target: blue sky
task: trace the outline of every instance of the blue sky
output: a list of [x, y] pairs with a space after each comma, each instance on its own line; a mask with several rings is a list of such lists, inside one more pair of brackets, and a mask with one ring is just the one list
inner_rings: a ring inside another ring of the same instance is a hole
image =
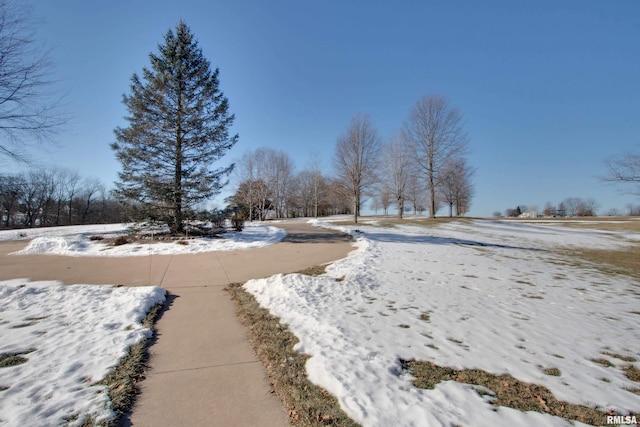
[[232, 130], [240, 134], [240, 141], [227, 157], [232, 162], [247, 150], [265, 146], [286, 151], [302, 169], [316, 153], [329, 171], [336, 139], [357, 112], [368, 113], [383, 139], [397, 133], [417, 99], [427, 94], [443, 94], [464, 114], [470, 141], [469, 163], [477, 168], [476, 193], [470, 214], [483, 217], [519, 204], [543, 206], [546, 201], [557, 203], [567, 197], [593, 197], [600, 203], [602, 213], [640, 200], [599, 182], [604, 159], [631, 150], [640, 150], [640, 1], [599, 1], [341, 1], [139, 1], [33, 0], [33, 13], [38, 20], [37, 37], [51, 47], [57, 88], [65, 94], [66, 108], [75, 118], [57, 137], [57, 146], [33, 156], [39, 161], [68, 167], [112, 185], [120, 168], [108, 145], [114, 141], [113, 128], [126, 125], [121, 97], [128, 92], [130, 77], [148, 64], [148, 53], [155, 52], [166, 31], [183, 18], [198, 40], [205, 55], [220, 71], [221, 86], [237, 119]]

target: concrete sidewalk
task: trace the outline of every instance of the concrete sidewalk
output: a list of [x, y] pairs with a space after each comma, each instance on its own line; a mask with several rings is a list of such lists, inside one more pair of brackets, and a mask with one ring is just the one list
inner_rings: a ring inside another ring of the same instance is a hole
[[281, 403], [272, 393], [260, 361], [255, 356], [246, 338], [246, 330], [235, 315], [235, 305], [223, 289], [227, 284], [282, 273], [289, 273], [344, 258], [352, 248], [348, 238], [301, 222], [273, 224], [285, 229], [289, 235], [280, 243], [260, 249], [188, 255], [119, 258], [98, 258], [47, 256], [9, 256], [5, 254], [24, 248], [25, 242], [0, 242], [0, 280], [15, 278], [29, 278], [33, 280], [58, 280], [68, 284], [85, 284], [160, 285], [169, 291], [168, 307], [157, 323], [157, 341], [150, 348], [150, 366], [143, 381], [139, 383], [141, 392], [130, 416], [123, 425], [149, 426], [285, 426], [288, 422]]

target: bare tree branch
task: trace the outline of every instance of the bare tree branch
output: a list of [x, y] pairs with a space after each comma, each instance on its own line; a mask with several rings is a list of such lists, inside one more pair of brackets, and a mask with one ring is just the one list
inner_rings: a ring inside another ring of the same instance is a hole
[[635, 190], [630, 191], [630, 193], [640, 195], [640, 153], [627, 152], [626, 154], [610, 159], [605, 162], [607, 169], [606, 175], [600, 178], [604, 182], [616, 183], [633, 184], [637, 185]]
[[0, 0], [0, 157], [5, 157], [20, 161], [26, 161], [28, 157], [24, 148], [32, 143], [40, 143], [52, 136], [57, 128], [69, 120], [60, 110], [60, 98], [56, 99], [50, 88], [52, 82], [50, 78], [52, 64], [49, 59], [49, 52], [36, 42], [29, 8], [22, 3], [15, 0]]

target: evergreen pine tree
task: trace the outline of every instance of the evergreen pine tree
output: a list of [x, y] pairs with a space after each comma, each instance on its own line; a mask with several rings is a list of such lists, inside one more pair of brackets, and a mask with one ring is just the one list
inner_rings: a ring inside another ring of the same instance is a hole
[[221, 158], [238, 141], [238, 135], [229, 136], [229, 129], [235, 118], [228, 111], [228, 101], [219, 88], [219, 68], [212, 72], [209, 61], [203, 57], [202, 51], [186, 24], [180, 20], [174, 32], [169, 28], [163, 43], [158, 45], [158, 54], [149, 54], [151, 68], [143, 68], [142, 79], [136, 74], [131, 77], [130, 94], [122, 97], [127, 109], [128, 128], [115, 128], [116, 142], [111, 145], [122, 167], [116, 187], [117, 195], [130, 205], [135, 219], [155, 218], [167, 221], [172, 232], [181, 232], [184, 228], [183, 222], [185, 211], [197, 203], [207, 199], [220, 192], [233, 165], [212, 170], [212, 164]]

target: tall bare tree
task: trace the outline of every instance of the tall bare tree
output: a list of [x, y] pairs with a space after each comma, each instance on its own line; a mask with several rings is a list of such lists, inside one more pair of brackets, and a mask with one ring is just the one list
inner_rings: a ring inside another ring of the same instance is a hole
[[334, 163], [339, 180], [345, 192], [351, 203], [355, 222], [356, 224], [360, 213], [361, 200], [364, 190], [374, 184], [376, 179], [375, 173], [379, 159], [380, 149], [380, 141], [376, 130], [373, 126], [368, 115], [357, 114], [352, 120], [350, 124], [343, 134], [338, 137], [334, 157]]
[[384, 144], [382, 160], [383, 164], [383, 172], [386, 184], [391, 192], [394, 200], [397, 206], [397, 215], [399, 219], [403, 218], [405, 200], [407, 196], [407, 191], [411, 177], [416, 173], [407, 142], [400, 133]]
[[290, 183], [293, 178], [294, 164], [289, 155], [284, 152], [271, 149], [262, 149], [264, 153], [263, 161], [261, 165], [263, 172], [262, 178], [265, 180], [271, 191], [276, 217], [280, 218], [286, 216], [287, 206], [287, 189]]
[[414, 157], [420, 169], [425, 173], [430, 199], [430, 216], [435, 218], [436, 208], [436, 186], [443, 167], [448, 159], [460, 155], [466, 150], [468, 139], [463, 127], [463, 117], [459, 110], [451, 106], [446, 98], [441, 96], [431, 95], [419, 99], [411, 111], [408, 119], [404, 127], [404, 135], [411, 143]]
[[475, 170], [468, 165], [464, 157], [458, 156], [447, 160], [443, 166], [437, 185], [438, 191], [441, 198], [449, 207], [449, 216], [453, 217], [453, 206], [456, 205], [456, 216], [462, 215], [468, 211], [473, 193], [473, 185], [472, 180]]
[[33, 30], [34, 26], [29, 7], [19, 0], [0, 0], [0, 133], [3, 137], [0, 141], [0, 156], [22, 161], [26, 161], [28, 157], [24, 151], [24, 146], [32, 141], [41, 142], [52, 134], [56, 128], [65, 123], [66, 119], [60, 109], [60, 99], [53, 94], [49, 77], [53, 66], [48, 57], [48, 51], [37, 42]]

